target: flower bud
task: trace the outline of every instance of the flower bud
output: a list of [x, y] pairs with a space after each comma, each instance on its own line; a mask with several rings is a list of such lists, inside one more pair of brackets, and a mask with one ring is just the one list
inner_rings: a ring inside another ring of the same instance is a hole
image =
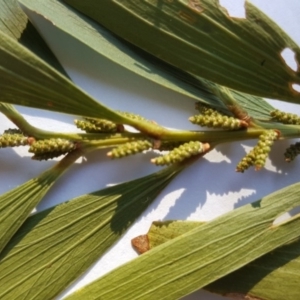
[[168, 165], [180, 162], [192, 156], [202, 153], [206, 152], [209, 148], [209, 144], [204, 144], [198, 141], [190, 141], [192, 142], [182, 144], [177, 148], [175, 148], [165, 155], [157, 157], [151, 160], [152, 163], [162, 166], [163, 165]]
[[28, 145], [28, 137], [24, 136], [19, 129], [7, 129], [9, 130], [5, 130], [3, 135], [0, 136], [0, 147], [2, 148], [7, 147], [11, 147]]
[[298, 115], [290, 113], [283, 112], [279, 110], [276, 109], [276, 110], [270, 112], [271, 118], [282, 123], [287, 124], [300, 125], [300, 118]]
[[300, 153], [300, 142], [297, 142], [297, 143], [290, 145], [290, 147], [286, 149], [286, 152], [284, 153], [285, 159], [287, 162], [290, 162], [296, 158]]
[[32, 143], [29, 149], [29, 152], [39, 155], [47, 153], [52, 153], [56, 155], [58, 153], [62, 153], [59, 155], [70, 152], [76, 148], [76, 144], [74, 142], [64, 139], [57, 138], [59, 139], [52, 138], [54, 139], [40, 140], [36, 141]]
[[124, 129], [123, 125], [118, 125], [108, 120], [102, 119], [87, 118], [84, 120], [74, 120], [75, 125], [79, 128], [89, 133], [106, 132], [119, 132], [124, 130]]
[[121, 158], [126, 156], [131, 155], [142, 152], [151, 148], [152, 147], [152, 143], [148, 140], [141, 140], [137, 141], [129, 142], [111, 150], [111, 151], [107, 153], [107, 157], [108, 156], [112, 158]]
[[189, 120], [191, 123], [206, 127], [218, 128], [234, 130], [240, 129], [248, 126], [249, 125], [245, 122], [241, 120], [223, 115], [219, 114], [220, 115], [203, 115], [199, 114], [201, 115], [196, 115], [189, 118]]
[[238, 172], [242, 172], [242, 173], [251, 166], [254, 165], [256, 170], [259, 170], [264, 166], [269, 153], [271, 151], [271, 147], [276, 139], [277, 139], [279, 135], [277, 131], [273, 130], [266, 130], [264, 133], [259, 136], [259, 140], [256, 146], [239, 162], [236, 168], [237, 173]]

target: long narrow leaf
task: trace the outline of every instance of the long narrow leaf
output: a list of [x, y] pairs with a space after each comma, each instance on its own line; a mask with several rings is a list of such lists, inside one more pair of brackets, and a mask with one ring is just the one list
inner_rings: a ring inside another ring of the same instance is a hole
[[0, 30], [11, 37], [15, 38], [17, 40], [20, 38], [23, 31], [26, 27], [28, 20], [26, 15], [20, 8], [17, 2], [17, 0], [4, 0], [0, 1]]
[[[188, 85], [197, 89], [198, 101], [216, 108], [225, 111], [224, 106], [225, 106], [221, 96], [223, 87], [215, 83], [209, 81], [198, 76], [195, 76], [181, 70], [172, 66], [142, 50], [132, 45], [129, 47], [137, 59], [141, 58], [145, 60], [139, 63], [146, 61], [147, 63], [145, 67], [149, 68], [149, 62], [151, 62], [151, 68], [157, 72], [156, 70], [159, 70], [163, 76], [171, 76], [171, 78], [180, 79], [179, 84], [187, 83]], [[230, 90], [232, 96], [241, 107], [246, 110], [248, 114], [255, 118], [263, 120], [264, 119], [269, 119], [271, 111], [275, 109], [261, 97], [243, 93], [235, 90]], [[122, 53], [119, 49], [119, 53], [114, 60], [124, 67], [127, 65], [120, 59], [122, 57]], [[186, 90], [186, 86], [182, 87]], [[107, 32], [106, 36], [110, 34]], [[221, 106], [219, 102], [223, 103]]]
[[136, 259], [114, 270], [91, 284], [69, 296], [67, 300], [87, 299], [177, 299], [218, 279], [238, 269], [259, 257], [299, 237], [300, 235], [299, 229], [300, 221], [299, 215], [283, 224], [273, 225], [273, 221], [281, 214], [295, 207], [300, 205], [300, 184], [296, 184], [283, 189], [254, 203], [242, 207], [194, 229], [145, 253]]
[[[164, 87], [186, 96], [195, 101], [196, 100], [206, 104], [225, 111], [226, 109], [220, 100], [212, 91], [207, 81], [178, 69], [134, 46], [117, 37], [100, 25], [64, 5], [60, 1], [54, 0], [48, 0], [44, 1], [40, 0], [33, 1], [27, 0], [21, 0], [22, 5], [33, 12], [38, 13], [46, 19], [51, 21], [54, 26], [80, 41], [103, 57], [124, 68]], [[264, 119], [269, 118], [269, 112], [274, 109], [265, 101], [261, 98], [234, 91], [232, 91], [237, 100], [248, 112], [253, 117]]]
[[300, 291], [299, 287], [300, 277], [299, 271], [300, 261], [300, 241], [296, 242], [280, 248], [247, 265], [239, 270], [234, 272], [204, 288], [208, 290], [222, 295], [238, 294], [242, 297], [247, 297], [251, 300], [253, 298], [273, 300], [291, 300], [300, 299]]
[[104, 118], [117, 122], [123, 122], [125, 118], [96, 101], [83, 91], [77, 87], [69, 80], [39, 58], [26, 48], [11, 38], [0, 31], [0, 98], [1, 102], [21, 105], [72, 114]]
[[246, 19], [230, 18], [225, 10], [221, 8], [218, 0], [191, 1], [187, 0], [165, 1], [160, 0], [156, 1], [108, 0], [101, 1], [89, 0], [84, 1], [76, 0], [63, 0], [68, 4], [95, 20], [122, 38], [175, 66], [183, 70], [225, 86], [251, 94], [299, 103], [300, 94], [292, 89], [291, 84], [300, 82], [299, 70], [295, 72], [286, 65], [280, 54], [287, 47], [294, 51], [299, 62], [300, 59], [300, 49], [285, 32], [257, 8], [247, 1], [245, 5], [246, 13]]
[[[300, 240], [289, 245], [276, 249], [272, 252], [248, 264], [242, 268], [212, 283], [204, 288], [214, 293], [225, 295], [238, 295], [247, 298], [277, 300], [292, 300], [300, 298], [300, 291], [299, 287], [300, 277], [299, 269], [300, 263]], [[163, 222], [153, 222], [147, 234], [134, 238], [132, 241], [133, 246], [141, 253], [145, 252], [165, 242], [183, 234], [203, 224], [202, 222], [182, 221], [165, 221]]]
[[29, 215], [36, 206], [55, 182], [63, 173], [81, 154], [81, 152], [74, 151], [68, 155], [56, 165], [35, 178], [34, 178], [12, 190], [0, 196], [0, 253], [5, 246], [14, 234], [24, 222]]
[[53, 67], [67, 77], [66, 73], [56, 58], [41, 37], [37, 31], [33, 26], [28, 19], [26, 15], [20, 7], [17, 0], [2, 0], [0, 3], [0, 30], [11, 37], [17, 40], [26, 47], [45, 60]]
[[[156, 58], [143, 55], [139, 50], [114, 35], [102, 26], [80, 14], [73, 9], [68, 7], [59, 1], [55, 0], [38, 0], [34, 1], [26, 0], [19, 1], [28, 9], [39, 14], [52, 22], [52, 24], [64, 32], [80, 41], [103, 57], [119, 65], [136, 74], [165, 87], [196, 100], [222, 108], [222, 103], [211, 93], [199, 82], [197, 87], [185, 83], [172, 74], [177, 72], [176, 68], [171, 67], [167, 72], [161, 65], [161, 61], [157, 62]], [[198, 80], [190, 79], [192, 82]]]
[[110, 247], [148, 206], [162, 189], [174, 178], [182, 168], [178, 167], [171, 167], [133, 181], [107, 188], [103, 190], [82, 196], [76, 199], [49, 209], [30, 217], [13, 238], [0, 256], [0, 299], [51, 299], [60, 292], [80, 275]]

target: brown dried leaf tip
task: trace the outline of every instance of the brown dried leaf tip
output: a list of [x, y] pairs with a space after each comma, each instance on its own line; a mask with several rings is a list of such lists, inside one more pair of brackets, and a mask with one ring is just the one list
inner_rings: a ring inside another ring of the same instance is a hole
[[142, 254], [150, 250], [149, 239], [148, 240], [148, 235], [141, 235], [136, 237], [131, 240], [131, 243], [134, 249], [140, 254]]

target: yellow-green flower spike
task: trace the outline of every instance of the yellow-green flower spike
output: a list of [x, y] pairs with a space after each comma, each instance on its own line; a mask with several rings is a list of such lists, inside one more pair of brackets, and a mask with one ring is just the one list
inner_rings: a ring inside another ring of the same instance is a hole
[[74, 142], [64, 139], [57, 138], [59, 139], [52, 138], [54, 139], [40, 140], [36, 141], [32, 143], [29, 149], [29, 152], [39, 155], [47, 153], [61, 153], [61, 154], [70, 152], [76, 148], [76, 144]]
[[259, 170], [264, 166], [269, 153], [274, 142], [279, 137], [279, 133], [277, 131], [273, 130], [266, 130], [264, 133], [259, 136], [259, 140], [256, 146], [239, 162], [236, 168], [237, 173], [238, 172], [242, 172], [242, 173], [251, 166], [254, 165], [256, 170]]
[[248, 126], [248, 123], [246, 122], [245, 121], [219, 114], [220, 115], [203, 115], [199, 114], [201, 115], [196, 115], [189, 118], [190, 123], [196, 124], [202, 126], [216, 128], [221, 128], [225, 129], [234, 130], [240, 129]]
[[290, 113], [283, 112], [279, 110], [273, 110], [275, 111], [271, 111], [270, 114], [273, 119], [282, 123], [287, 124], [300, 125], [300, 118], [298, 115]]
[[23, 146], [28, 145], [28, 137], [24, 136], [19, 130], [14, 130], [8, 129], [10, 130], [6, 130], [4, 134], [0, 136], [0, 148], [9, 147]]
[[157, 157], [151, 160], [151, 162], [159, 166], [168, 165], [175, 164], [173, 163], [178, 163], [192, 156], [208, 151], [210, 147], [209, 144], [204, 144], [198, 141], [190, 141], [192, 142], [185, 143], [180, 146], [177, 148], [175, 148], [167, 154], [162, 156]]
[[272, 130], [267, 130], [261, 135], [260, 135], [258, 144], [257, 144], [254, 149], [256, 156], [255, 154], [255, 159], [254, 163], [255, 167], [256, 170], [260, 170], [265, 164], [267, 158], [271, 149], [272, 144], [273, 146], [274, 141], [278, 139], [279, 135], [278, 131]]
[[102, 119], [87, 118], [84, 120], [74, 120], [75, 125], [79, 128], [89, 133], [104, 132], [119, 132], [124, 131], [124, 129], [123, 125], [119, 125], [112, 122], [108, 120]]
[[151, 148], [152, 148], [152, 143], [148, 140], [141, 140], [137, 141], [129, 142], [119, 146], [119, 147], [113, 149], [109, 152], [106, 155], [112, 158], [121, 158], [126, 156], [131, 155], [142, 152]]
[[135, 120], [139, 120], [144, 121], [153, 122], [137, 114], [136, 114], [129, 112], [119, 111], [117, 112], [127, 117], [128, 118]]
[[255, 153], [255, 149], [252, 149], [238, 164], [236, 168], [236, 172], [240, 172], [242, 173], [250, 167], [254, 165], [256, 155]]
[[196, 102], [195, 107], [195, 109], [199, 111], [200, 114], [208, 116], [223, 116], [223, 114], [216, 110], [206, 105], [199, 103], [201, 102]]
[[300, 142], [297, 142], [297, 143], [290, 145], [290, 147], [286, 149], [286, 152], [284, 153], [285, 159], [287, 162], [290, 162], [294, 160], [300, 153]]

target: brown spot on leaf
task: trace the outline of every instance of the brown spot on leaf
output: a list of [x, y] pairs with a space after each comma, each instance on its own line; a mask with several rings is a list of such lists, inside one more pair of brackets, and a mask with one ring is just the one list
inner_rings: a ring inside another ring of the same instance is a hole
[[149, 243], [148, 235], [141, 235], [136, 237], [131, 240], [131, 243], [134, 249], [140, 254], [142, 254], [150, 250]]
[[202, 13], [204, 10], [201, 5], [200, 2], [201, 1], [195, 0], [189, 0], [189, 2], [188, 2], [190, 7], [194, 10], [196, 10], [198, 12]]

